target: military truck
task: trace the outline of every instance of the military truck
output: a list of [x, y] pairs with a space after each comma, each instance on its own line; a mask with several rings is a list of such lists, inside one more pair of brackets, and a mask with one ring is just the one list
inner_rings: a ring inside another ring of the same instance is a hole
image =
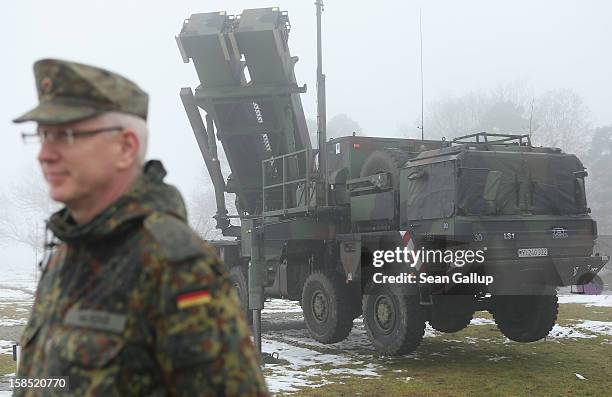
[[[212, 243], [229, 268], [242, 305], [252, 317], [256, 343], [261, 350], [261, 313], [266, 297], [300, 301], [310, 336], [323, 343], [336, 343], [349, 336], [354, 319], [362, 315], [369, 339], [378, 352], [389, 355], [405, 354], [419, 347], [427, 322], [441, 332], [455, 332], [467, 326], [476, 310], [490, 310], [501, 332], [514, 341], [529, 342], [544, 338], [555, 324], [558, 306], [555, 287], [588, 283], [609, 259], [592, 251], [597, 234], [596, 223], [589, 215], [585, 194], [585, 169], [577, 157], [554, 148], [533, 147], [529, 135], [472, 134], [451, 141], [357, 136], [351, 135], [327, 141], [325, 131], [325, 77], [322, 71], [321, 28], [322, 1], [317, 1], [317, 48], [318, 148], [312, 147], [300, 97], [308, 87], [298, 85], [293, 67], [299, 59], [289, 53], [289, 16], [277, 8], [247, 9], [235, 17], [224, 12], [194, 14], [185, 20], [177, 41], [184, 62], [193, 62], [200, 83], [196, 90], [182, 88], [180, 95], [215, 190], [217, 227], [229, 239]], [[451, 262], [439, 259], [373, 266], [376, 253], [398, 251], [405, 248], [413, 253], [421, 249], [456, 254]], [[484, 262], [459, 266], [456, 253], [469, 250], [484, 252]], [[413, 283], [376, 283], [384, 274], [413, 276]], [[222, 175], [216, 142], [220, 142], [232, 172], [226, 178]], [[225, 203], [226, 194], [235, 194], [237, 214], [228, 214]]]

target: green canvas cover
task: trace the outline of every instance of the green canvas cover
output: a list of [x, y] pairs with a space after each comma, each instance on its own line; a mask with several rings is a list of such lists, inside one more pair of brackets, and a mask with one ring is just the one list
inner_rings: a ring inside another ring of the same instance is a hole
[[400, 198], [401, 200], [400, 215], [402, 220], [434, 219], [451, 217], [454, 213], [455, 183], [455, 161], [444, 161], [435, 163], [421, 165], [401, 170], [400, 179], [403, 186]]
[[[575, 155], [556, 153], [543, 153], [486, 151], [465, 151], [458, 158], [459, 175], [457, 189], [457, 205], [459, 214], [484, 215], [530, 213], [534, 214], [580, 214], [586, 212], [580, 185], [577, 181], [579, 173], [585, 169]], [[494, 197], [493, 202], [488, 204], [484, 196]]]

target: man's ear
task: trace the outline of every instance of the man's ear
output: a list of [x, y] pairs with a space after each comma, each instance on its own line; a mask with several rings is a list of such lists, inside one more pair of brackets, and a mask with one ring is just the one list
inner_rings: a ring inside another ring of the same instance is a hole
[[138, 159], [138, 155], [140, 146], [139, 138], [134, 130], [128, 128], [121, 132], [119, 137], [120, 141], [120, 153], [119, 158], [117, 162], [117, 168], [122, 169], [131, 168]]

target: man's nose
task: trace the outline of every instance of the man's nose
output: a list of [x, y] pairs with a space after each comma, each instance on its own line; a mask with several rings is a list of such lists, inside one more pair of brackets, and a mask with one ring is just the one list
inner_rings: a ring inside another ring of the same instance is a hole
[[43, 162], [49, 162], [58, 160], [60, 158], [60, 154], [57, 147], [51, 143], [45, 140], [41, 144], [38, 156], [38, 161], [42, 163]]

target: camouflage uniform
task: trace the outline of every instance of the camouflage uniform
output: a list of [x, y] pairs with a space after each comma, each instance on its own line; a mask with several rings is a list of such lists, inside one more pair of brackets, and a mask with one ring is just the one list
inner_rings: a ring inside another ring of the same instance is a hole
[[[211, 247], [202, 241], [187, 225], [184, 203], [178, 191], [163, 182], [165, 171], [159, 161], [149, 161], [132, 189], [86, 224], [75, 224], [67, 208], [55, 213], [47, 225], [60, 241], [42, 273], [31, 315], [21, 340], [22, 355], [17, 377], [40, 378], [69, 377], [69, 396], [157, 396], [174, 395], [197, 396], [260, 396], [268, 394], [246, 323], [241, 314], [238, 300], [225, 267], [218, 259]], [[15, 396], [67, 394], [62, 391], [49, 389], [15, 389]]]

